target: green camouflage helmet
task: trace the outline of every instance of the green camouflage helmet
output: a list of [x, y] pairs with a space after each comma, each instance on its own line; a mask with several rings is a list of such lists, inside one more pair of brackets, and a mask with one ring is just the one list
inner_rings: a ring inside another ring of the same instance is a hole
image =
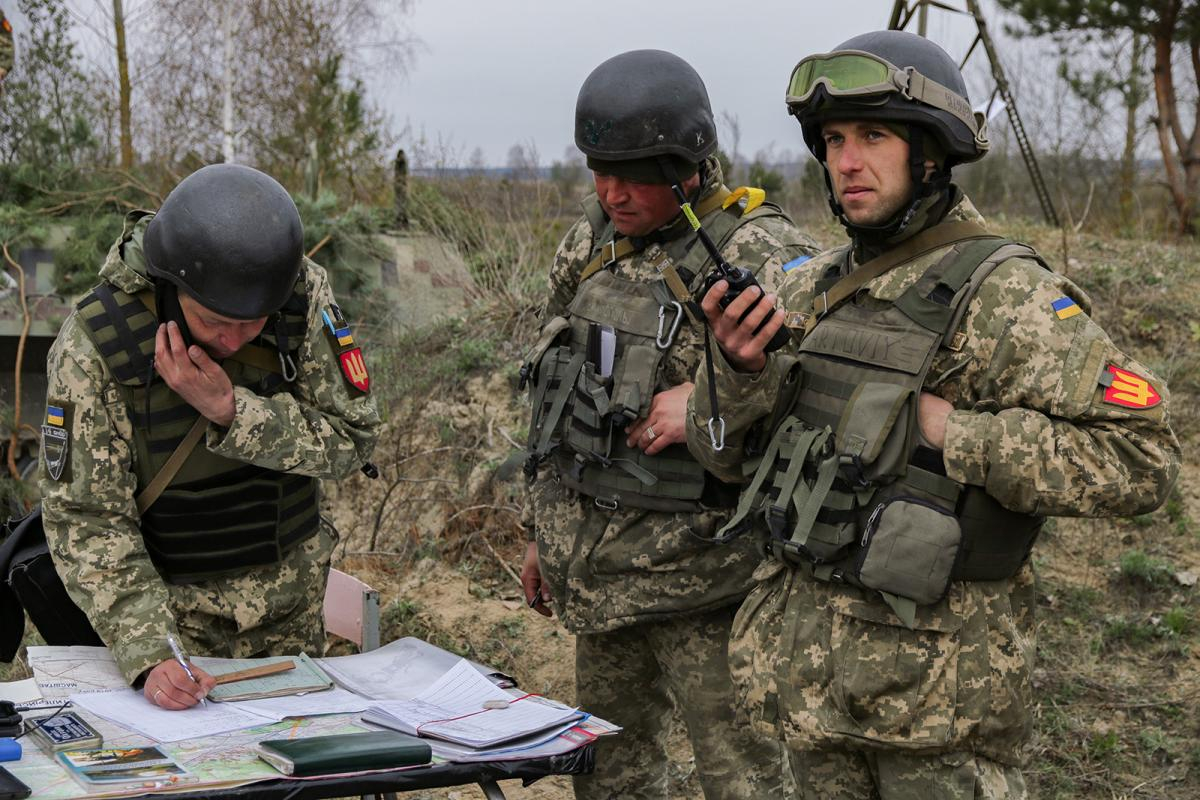
[[941, 47], [923, 37], [906, 31], [882, 30], [855, 36], [828, 53], [808, 56], [796, 66], [789, 81], [786, 100], [789, 112], [799, 120], [807, 146], [819, 160], [824, 161], [824, 147], [820, 126], [827, 120], [866, 119], [901, 125], [920, 126], [926, 134], [932, 135], [947, 157], [945, 166], [974, 161], [984, 156], [989, 148], [985, 120], [972, 111], [966, 87], [957, 64]]

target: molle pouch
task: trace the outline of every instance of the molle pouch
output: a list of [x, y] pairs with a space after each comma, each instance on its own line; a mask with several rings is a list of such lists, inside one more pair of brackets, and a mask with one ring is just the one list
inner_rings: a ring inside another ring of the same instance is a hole
[[612, 422], [609, 392], [612, 380], [598, 375], [593, 364], [585, 361], [575, 378], [575, 388], [570, 401], [570, 417], [564, 436], [565, 441], [574, 452], [594, 458], [607, 459]]
[[862, 532], [861, 545], [853, 566], [853, 577], [864, 587], [911, 600], [918, 605], [932, 604], [944, 597], [951, 581], [963, 540], [961, 528], [955, 512], [960, 487], [947, 479], [910, 466], [911, 478], [892, 484], [879, 492], [872, 503]]
[[856, 514], [857, 501], [855, 489], [836, 486], [838, 458], [833, 447], [833, 438], [828, 428], [816, 429], [790, 417], [779, 430], [763, 459], [768, 470], [755, 480], [764, 491], [763, 510], [773, 550], [812, 563], [819, 564], [842, 558], [857, 539]]
[[865, 381], [857, 386], [849, 400], [836, 432], [837, 451], [841, 459], [841, 475], [851, 483], [859, 485], [869, 482], [885, 482], [906, 473], [911, 432], [915, 415], [915, 394], [912, 389], [899, 384]]
[[618, 345], [622, 347], [619, 365], [613, 375], [611, 401], [611, 412], [624, 418], [620, 424], [626, 424], [647, 414], [652, 400], [660, 363], [664, 352], [651, 343], [641, 340], [620, 342], [622, 334], [618, 332]]
[[569, 322], [563, 317], [555, 317], [547, 324], [538, 343], [531, 351], [521, 369], [521, 385], [528, 383], [531, 414], [529, 445], [533, 466], [545, 457], [562, 438], [561, 425], [575, 378], [583, 366], [583, 354], [573, 354], [569, 344], [565, 344], [563, 333], [569, 329]]

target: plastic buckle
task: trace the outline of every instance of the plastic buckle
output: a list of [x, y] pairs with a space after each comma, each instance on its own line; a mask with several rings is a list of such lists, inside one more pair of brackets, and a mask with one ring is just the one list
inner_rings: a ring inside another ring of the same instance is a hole
[[818, 319], [823, 318], [828, 313], [829, 309], [827, 295], [827, 291], [823, 291], [820, 296], [823, 307], [823, 309], [819, 311], [814, 310]]
[[[715, 419], [710, 417], [707, 424], [711, 445], [714, 452], [719, 452], [723, 450], [725, 445], [725, 433], [726, 427], [723, 417]], [[714, 422], [719, 423], [719, 428], [714, 426]]]
[[529, 380], [531, 372], [531, 365], [527, 363], [520, 368], [519, 375], [518, 390], [524, 390]]
[[679, 328], [683, 314], [683, 309], [680, 303], [673, 300], [670, 304], [675, 313], [669, 332], [664, 340], [663, 335], [665, 326], [666, 306], [660, 306], [658, 312], [658, 329], [656, 339], [656, 344], [660, 350], [667, 350], [673, 342]]
[[616, 242], [614, 238], [606, 245], [602, 247], [601, 253], [604, 254], [604, 247], [608, 247], [610, 255], [603, 261], [603, 265], [607, 267], [613, 264], [617, 261], [616, 248]]

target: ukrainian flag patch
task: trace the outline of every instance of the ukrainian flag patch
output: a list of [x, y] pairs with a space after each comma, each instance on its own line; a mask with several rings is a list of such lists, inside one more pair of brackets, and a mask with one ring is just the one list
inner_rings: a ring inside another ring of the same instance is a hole
[[349, 326], [345, 326], [339, 328], [334, 331], [334, 335], [340, 347], [346, 347], [352, 345], [354, 340]]
[[46, 424], [58, 427], [64, 427], [65, 417], [65, 413], [63, 407], [52, 405], [47, 405]]
[[1082, 312], [1082, 310], [1071, 298], [1064, 296], [1052, 302], [1052, 308], [1059, 319], [1064, 320], [1072, 317]]
[[73, 404], [65, 401], [52, 399], [47, 403], [45, 420], [41, 427], [41, 450], [46, 472], [52, 480], [69, 480], [69, 461], [71, 420]]
[[782, 265], [781, 268], [785, 273], [795, 268], [800, 266], [812, 258], [806, 255], [802, 255]]

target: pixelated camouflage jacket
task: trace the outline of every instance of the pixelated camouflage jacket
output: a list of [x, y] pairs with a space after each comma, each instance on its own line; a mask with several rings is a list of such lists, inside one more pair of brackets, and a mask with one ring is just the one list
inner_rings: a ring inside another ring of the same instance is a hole
[[[69, 592], [113, 652], [124, 675], [131, 682], [146, 669], [171, 656], [165, 642], [167, 633], [176, 633], [171, 608], [213, 592], [223, 597], [240, 629], [254, 628], [293, 611], [304, 590], [299, 572], [287, 563], [189, 586], [167, 585], [154, 567], [142, 540], [134, 499], [137, 493], [135, 430], [120, 390], [76, 313], [67, 318], [47, 358], [49, 404], [70, 407], [68, 464], [61, 481], [51, 479], [43, 457], [40, 476], [45, 528], [55, 562]], [[305, 258], [304, 273], [308, 299], [308, 334], [298, 350], [298, 377], [288, 390], [265, 398], [242, 386], [235, 386], [236, 417], [228, 429], [210, 423], [200, 445], [216, 454], [272, 470], [323, 478], [343, 478], [370, 457], [381, 423], [372, 396], [351, 392], [324, 329], [321, 312], [334, 302], [326, 272]], [[99, 275], [105, 281], [131, 294], [150, 287], [141, 253], [141, 236], [150, 217], [129, 215], [122, 237], [111, 249]]]
[[[532, 538], [536, 534], [544, 579], [550, 583], [556, 613], [575, 632], [610, 630], [629, 624], [717, 607], [741, 600], [748, 588], [750, 574], [761, 556], [748, 544], [725, 547], [708, 544], [697, 537], [710, 537], [729, 515], [727, 510], [686, 513], [653, 512], [637, 509], [601, 510], [589, 499], [557, 485], [550, 469], [543, 469], [531, 490], [524, 520]], [[815, 244], [783, 216], [766, 216], [744, 222], [727, 240], [721, 252], [730, 263], [750, 268], [767, 291], [773, 291], [784, 263], [816, 252]], [[565, 315], [579, 285], [579, 275], [590, 259], [596, 233], [583, 217], [566, 234], [555, 255], [550, 275], [550, 295], [541, 319]], [[684, 324], [662, 364], [656, 393], [692, 381], [703, 360], [703, 330], [694, 324]], [[618, 277], [650, 283], [660, 276], [651, 264], [662, 255], [660, 246], [655, 244], [621, 259], [611, 268]], [[710, 159], [703, 197], [717, 190], [722, 178], [716, 159]], [[670, 237], [692, 235], [681, 216], [667, 228]]]
[[[812, 579], [806, 571], [771, 561], [759, 566], [758, 584], [738, 614], [731, 643], [731, 667], [743, 704], [755, 724], [800, 748], [876, 747], [931, 752], [967, 749], [1015, 765], [1031, 728], [1034, 582], [1029, 564], [1010, 580], [952, 584], [945, 600], [918, 608], [915, 629], [906, 629], [877, 594]], [[1152, 510], [1164, 501], [1180, 467], [1180, 447], [1169, 425], [1166, 388], [1147, 368], [1119, 350], [1087, 314], [1091, 303], [1076, 285], [1027, 258], [1004, 259], [981, 284], [960, 325], [961, 350], [940, 350], [924, 387], [954, 405], [946, 426], [944, 462], [950, 478], [981, 487], [1008, 509], [1029, 514], [1080, 516], [1129, 515]], [[707, 391], [701, 376], [689, 412], [689, 447], [708, 468], [730, 479], [740, 476], [745, 433], [769, 413], [793, 354], [776, 353], [761, 374], [740, 374], [721, 359], [716, 383], [728, 426], [726, 451], [714, 454], [706, 448]], [[896, 267], [867, 284], [860, 302], [893, 301], [950, 249], [947, 245]], [[786, 276], [780, 294], [786, 310], [811, 310], [814, 282], [845, 254], [841, 248], [824, 253]], [[1134, 408], [1114, 399], [1106, 377], [1112, 367], [1145, 381], [1144, 408]], [[984, 223], [965, 197], [950, 212], [947, 218]], [[1060, 317], [1064, 297], [1079, 308]]]

